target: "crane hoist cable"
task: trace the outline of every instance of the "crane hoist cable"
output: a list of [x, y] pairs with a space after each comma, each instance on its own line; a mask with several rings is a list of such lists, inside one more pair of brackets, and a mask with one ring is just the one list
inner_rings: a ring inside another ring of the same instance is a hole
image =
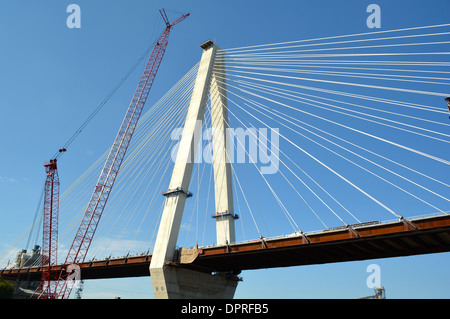
[[80, 134], [87, 126], [116, 92], [134, 71], [141, 63], [149, 53], [156, 44], [157, 40], [154, 40], [146, 49], [145, 51], [130, 68], [111, 90], [82, 124], [60, 149], [53, 155], [52, 159], [58, 159], [62, 154], [62, 153], [66, 152], [68, 148], [72, 143]]

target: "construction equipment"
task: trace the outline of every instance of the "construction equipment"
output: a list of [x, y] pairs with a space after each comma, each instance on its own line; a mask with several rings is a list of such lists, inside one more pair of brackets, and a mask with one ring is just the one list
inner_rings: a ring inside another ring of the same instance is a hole
[[375, 294], [359, 298], [357, 299], [386, 299], [385, 288], [382, 286], [381, 286], [374, 288], [374, 290]]
[[60, 186], [56, 159], [51, 159], [50, 162], [44, 165], [46, 172], [46, 179], [44, 193], [43, 229], [43, 241], [41, 253], [42, 263], [42, 270], [41, 283], [36, 292], [40, 294], [39, 297], [47, 298], [55, 293], [56, 281], [57, 277], [51, 271], [51, 267], [57, 264], [58, 232], [59, 206], [59, 192]]
[[146, 101], [160, 65], [168, 43], [168, 38], [172, 27], [188, 17], [189, 13], [182, 16], [176, 20], [170, 23], [164, 9], [160, 9], [160, 13], [166, 25], [166, 27], [155, 45], [124, 118], [96, 185], [80, 225], [67, 255], [55, 286], [52, 292], [45, 294], [46, 298], [55, 298], [67, 299], [73, 287], [72, 277], [68, 270], [76, 268], [76, 264], [84, 261], [90, 246], [102, 214], [107, 202], [128, 147]]

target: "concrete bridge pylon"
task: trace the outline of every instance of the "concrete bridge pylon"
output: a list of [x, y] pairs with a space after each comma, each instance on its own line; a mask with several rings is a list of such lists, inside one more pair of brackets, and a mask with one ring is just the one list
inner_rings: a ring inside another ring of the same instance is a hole
[[227, 157], [229, 153], [228, 133], [228, 117], [226, 91], [224, 85], [224, 79], [218, 76], [224, 73], [224, 63], [216, 60], [217, 52], [221, 50], [211, 40], [201, 45], [203, 52], [199, 66], [198, 72], [183, 130], [168, 190], [164, 193], [166, 197], [165, 204], [150, 265], [150, 271], [155, 298], [160, 299], [166, 299], [170, 298], [181, 299], [202, 298], [229, 299], [233, 298], [239, 280], [235, 274], [221, 273], [210, 274], [181, 268], [171, 265], [176, 257], [176, 245], [186, 199], [192, 195], [188, 192], [197, 147], [207, 102], [210, 96], [213, 145], [213, 159], [216, 213], [212, 215], [216, 220], [217, 245], [223, 245], [235, 243], [235, 230], [234, 223], [236, 216], [233, 210], [233, 202], [231, 168], [231, 162]]

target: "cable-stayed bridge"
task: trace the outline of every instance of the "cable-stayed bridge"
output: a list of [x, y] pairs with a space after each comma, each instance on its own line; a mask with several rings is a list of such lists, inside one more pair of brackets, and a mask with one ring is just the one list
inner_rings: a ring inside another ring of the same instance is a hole
[[[156, 247], [168, 249], [158, 255], [159, 265], [155, 269], [171, 268], [179, 277], [188, 276], [178, 268], [197, 274], [225, 274], [224, 278], [236, 278], [241, 270], [379, 258], [450, 251], [449, 201], [447, 197], [448, 177], [449, 110], [445, 100], [449, 93], [449, 25], [437, 25], [227, 49], [223, 49], [211, 42], [202, 46], [202, 60], [144, 114], [139, 123], [88, 255], [80, 265], [82, 279], [150, 275]], [[59, 251], [67, 250], [109, 150], [107, 150], [61, 197], [61, 227]], [[2, 276], [39, 276], [39, 260], [31, 267], [9, 267], [1, 272]], [[179, 217], [174, 234], [172, 221], [164, 240], [158, 237], [169, 208]], [[225, 159], [221, 162], [216, 159], [214, 135], [217, 130], [228, 136], [221, 145]], [[38, 215], [27, 244], [39, 243]], [[175, 168], [179, 154], [192, 155], [182, 168]], [[183, 137], [190, 118], [191, 140], [184, 145]], [[167, 207], [175, 199], [185, 201], [182, 207]], [[15, 246], [5, 260], [14, 258], [18, 250]], [[196, 96], [198, 101], [195, 118], [191, 115]], [[163, 281], [170, 275], [160, 272], [156, 275]], [[173, 184], [174, 176], [180, 176], [179, 184]]]

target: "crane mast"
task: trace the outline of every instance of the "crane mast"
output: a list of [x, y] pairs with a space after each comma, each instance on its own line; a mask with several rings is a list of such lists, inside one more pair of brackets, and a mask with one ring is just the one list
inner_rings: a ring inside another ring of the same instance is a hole
[[121, 165], [151, 88], [165, 52], [168, 42], [168, 38], [172, 27], [188, 17], [189, 13], [182, 16], [176, 20], [170, 23], [165, 13], [164, 8], [160, 12], [166, 24], [166, 27], [154, 47], [126, 113], [93, 192], [80, 225], [64, 262], [64, 266], [59, 276], [58, 283], [52, 298], [68, 298], [71, 290], [73, 286], [69, 283], [71, 275], [65, 270], [73, 268], [72, 266], [84, 261], [90, 246], [100, 219], [112, 189]]
[[43, 230], [42, 257], [42, 270], [41, 283], [37, 290], [39, 293], [39, 298], [52, 296], [55, 292], [57, 276], [52, 273], [51, 267], [57, 264], [58, 231], [59, 207], [59, 192], [60, 186], [56, 159], [51, 159], [50, 162], [44, 165], [46, 172], [46, 178], [44, 192]]

